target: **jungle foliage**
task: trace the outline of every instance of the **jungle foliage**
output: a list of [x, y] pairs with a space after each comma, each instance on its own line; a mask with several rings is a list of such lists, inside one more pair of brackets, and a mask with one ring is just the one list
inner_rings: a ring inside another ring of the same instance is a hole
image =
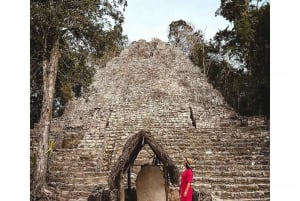
[[59, 37], [59, 47], [60, 57], [58, 63], [58, 68], [55, 86], [55, 95], [53, 105], [53, 117], [61, 115], [65, 105], [71, 98], [81, 96], [82, 92], [87, 90], [92, 81], [95, 70], [91, 63], [94, 58], [111, 57], [115, 55], [119, 52], [126, 42], [127, 36], [122, 35], [122, 25], [124, 18], [121, 10], [127, 6], [127, 2], [122, 0], [114, 1], [85, 0], [81, 1], [45, 0], [31, 0], [30, 3], [30, 119], [31, 127], [40, 119], [43, 97], [43, 70], [42, 66], [44, 60], [50, 57], [50, 52], [55, 39]]
[[48, 156], [54, 146], [53, 142], [49, 144], [49, 140], [50, 126], [53, 116], [59, 115], [60, 111], [66, 103], [73, 97], [80, 96], [82, 91], [87, 89], [91, 83], [95, 70], [91, 64], [91, 57], [102, 57], [107, 54], [112, 56], [119, 51], [125, 38], [122, 34], [122, 24], [124, 20], [121, 9], [127, 6], [127, 0], [107, 0], [103, 1], [95, 0], [68, 1], [60, 0], [30, 0], [30, 83], [31, 125], [37, 121], [41, 124], [39, 142], [35, 156], [35, 161], [34, 166], [31, 171], [31, 200], [37, 200], [52, 197], [54, 190], [47, 185]]
[[[175, 21], [170, 24], [169, 35], [169, 42], [172, 44], [181, 44], [180, 41], [186, 41], [185, 36], [188, 34], [182, 34], [188, 32], [190, 37], [200, 32], [199, 39], [189, 46], [188, 54], [194, 64], [198, 66], [208, 77], [213, 86], [221, 92], [228, 103], [238, 112], [242, 115], [248, 116], [253, 115], [260, 115], [270, 118], [270, 5], [268, 1], [263, 2], [259, 1], [237, 0], [221, 0], [220, 8], [216, 11], [216, 15], [220, 15], [232, 23], [232, 28], [227, 28], [216, 33], [213, 39], [208, 42], [204, 42], [203, 32], [194, 30], [192, 25], [182, 20]], [[179, 34], [173, 30], [178, 30], [183, 33]], [[184, 51], [187, 49], [180, 48]]]

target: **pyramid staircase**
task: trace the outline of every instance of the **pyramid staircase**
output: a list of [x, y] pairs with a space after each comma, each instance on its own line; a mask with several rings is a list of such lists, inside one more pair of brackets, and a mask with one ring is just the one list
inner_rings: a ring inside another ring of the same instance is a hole
[[[270, 165], [269, 134], [267, 126], [254, 127], [230, 127], [208, 128], [194, 128], [187, 122], [176, 122], [175, 119], [169, 121], [165, 121], [163, 126], [160, 122], [155, 122], [155, 119], [150, 119], [152, 127], [150, 131], [161, 144], [169, 155], [180, 168], [183, 155], [192, 158], [194, 161], [193, 169], [194, 173], [194, 181], [193, 185], [197, 189], [203, 188], [208, 189], [215, 200], [270, 200]], [[74, 131], [63, 131], [68, 138], [63, 139], [68, 141], [72, 138], [73, 144], [68, 144], [68, 146], [55, 150], [52, 155], [49, 166], [49, 185], [55, 187], [60, 193], [56, 196], [57, 200], [87, 200], [87, 198], [96, 185], [106, 187], [108, 174], [111, 167], [121, 153], [124, 144], [130, 136], [145, 128], [143, 125], [150, 125], [141, 118], [135, 119], [131, 117], [127, 120], [123, 121], [125, 117], [115, 118], [113, 113], [114, 121], [106, 128], [92, 134], [83, 129]], [[80, 137], [83, 133], [87, 133], [84, 138]], [[182, 126], [174, 127], [175, 124]], [[133, 186], [135, 181], [133, 177]], [[160, 125], [155, 129], [156, 125]], [[101, 157], [98, 156], [102, 153]]]
[[[248, 126], [242, 126], [232, 109], [223, 100], [219, 92], [215, 90], [199, 72], [197, 68], [190, 67], [190, 62], [180, 53], [161, 42], [150, 43], [142, 42], [137, 42], [127, 49], [118, 57], [111, 61], [108, 68], [98, 69], [93, 87], [97, 89], [90, 97], [88, 102], [82, 99], [72, 101], [62, 117], [53, 120], [50, 131], [50, 140], [54, 140], [56, 144], [49, 161], [48, 184], [57, 190], [56, 196], [53, 200], [63, 201], [68, 200], [86, 200], [92, 191], [99, 186], [107, 188], [107, 181], [110, 170], [120, 155], [128, 138], [142, 130], [150, 131], [153, 136], [163, 147], [178, 167], [181, 167], [183, 157], [193, 158], [194, 188], [207, 190], [211, 195], [213, 200], [253, 200], [263, 201], [270, 200], [270, 140], [269, 123], [260, 118], [248, 119]], [[41, 126], [37, 125], [31, 131], [31, 155], [34, 156], [38, 141]], [[140, 154], [137, 159], [137, 163], [149, 162], [149, 149], [144, 154]], [[193, 109], [197, 125], [193, 126], [189, 106]], [[134, 186], [137, 172], [134, 171], [131, 180]], [[147, 58], [151, 51], [155, 52], [153, 58]]]

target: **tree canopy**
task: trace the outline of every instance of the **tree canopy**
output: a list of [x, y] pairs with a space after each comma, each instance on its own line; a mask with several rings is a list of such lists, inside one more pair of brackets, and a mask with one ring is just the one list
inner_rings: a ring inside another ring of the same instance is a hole
[[58, 116], [62, 113], [64, 104], [73, 96], [79, 96], [89, 85], [95, 72], [94, 67], [90, 63], [94, 55], [98, 57], [109, 54], [115, 55], [119, 51], [127, 37], [122, 35], [122, 24], [124, 20], [122, 9], [127, 6], [127, 2], [122, 0], [116, 1], [83, 0], [79, 1], [47, 0], [43, 1], [39, 0], [32, 0], [30, 3], [30, 79], [31, 114], [30, 118], [31, 122], [31, 126], [40, 119], [43, 95], [42, 88], [43, 83], [42, 72], [42, 60], [49, 57], [53, 42], [58, 36], [59, 40], [60, 57], [59, 61], [55, 88], [54, 111], [54, 116]]
[[182, 20], [174, 21], [169, 24], [169, 43], [179, 47], [182, 50], [190, 57], [193, 63], [201, 68], [215, 88], [220, 90], [227, 102], [238, 112], [243, 115], [263, 115], [269, 118], [270, 114], [270, 5], [268, 1], [234, 0], [220, 0], [220, 8], [216, 11], [216, 15], [220, 15], [232, 23], [233, 27], [218, 31], [213, 39], [208, 42], [204, 42], [203, 32], [194, 30], [193, 25]]
[[168, 37], [169, 43], [175, 46], [180, 48], [186, 55], [189, 55], [193, 48], [198, 44], [203, 42], [203, 35], [201, 31], [199, 30], [194, 30], [194, 26], [191, 24], [181, 19], [181, 20], [174, 21], [169, 24], [169, 32]]
[[[219, 53], [222, 55], [227, 55], [229, 59], [222, 62], [227, 62], [230, 60], [235, 60], [238, 66], [231, 63], [232, 68], [231, 73], [234, 78], [232, 82], [225, 84], [225, 86], [232, 89], [223, 95], [226, 97], [236, 97], [237, 101], [231, 100], [230, 101], [235, 109], [246, 115], [263, 115], [269, 118], [270, 114], [270, 4], [266, 1], [261, 5], [259, 0], [255, 6], [252, 1], [243, 1], [242, 3], [238, 1], [230, 1], [222, 0], [220, 9], [218, 10], [220, 14], [233, 23], [233, 27], [231, 30], [227, 29], [218, 32], [214, 37], [214, 41], [211, 41], [211, 46], [214, 54]], [[234, 17], [228, 13], [237, 9], [238, 5], [241, 5], [239, 10]], [[236, 76], [237, 76], [243, 79], [236, 78]], [[240, 82], [236, 80], [241, 80]]]

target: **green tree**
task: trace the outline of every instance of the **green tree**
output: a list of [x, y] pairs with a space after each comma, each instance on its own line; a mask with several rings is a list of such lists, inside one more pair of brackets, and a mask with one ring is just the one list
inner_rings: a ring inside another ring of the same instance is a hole
[[216, 11], [216, 15], [220, 15], [224, 17], [227, 20], [231, 22], [235, 21], [243, 16], [247, 13], [249, 5], [249, 0], [221, 0], [221, 4], [219, 9]]
[[169, 24], [169, 33], [168, 35], [169, 43], [175, 46], [180, 48], [184, 53], [185, 55], [189, 56], [189, 57], [194, 64], [197, 65], [206, 73], [205, 63], [206, 55], [204, 49], [205, 49], [204, 36], [203, 32], [200, 30], [194, 30], [194, 26], [191, 24], [183, 20], [177, 20], [179, 21], [174, 21]]
[[196, 39], [194, 34], [194, 30], [193, 25], [183, 20], [177, 20], [179, 21], [174, 21], [169, 24], [169, 32], [168, 37], [169, 43], [175, 46], [180, 48], [186, 55], [188, 55], [190, 51], [192, 46]]
[[192, 36], [193, 39], [191, 45], [189, 53], [189, 57], [193, 63], [199, 67], [203, 73], [207, 74], [209, 70], [208, 67], [210, 67], [206, 65], [208, 58], [207, 51], [206, 53], [207, 46], [204, 40], [204, 35], [202, 31], [198, 30], [199, 31], [195, 31]]
[[[241, 108], [239, 101], [228, 100], [228, 102], [235, 103], [237, 104], [232, 106], [248, 115], [253, 115], [255, 114], [269, 116], [270, 98], [270, 87], [270, 64], [269, 55], [270, 33], [270, 6], [268, 2], [259, 5], [260, 1], [256, 1], [257, 5], [252, 5], [253, 1], [235, 1], [221, 0], [221, 7], [217, 12], [228, 20], [233, 23], [233, 27], [230, 31], [229, 28], [218, 32], [215, 36], [211, 44], [212, 54], [219, 54], [223, 56], [223, 58], [229, 58], [228, 61], [235, 61], [233, 65], [238, 69], [237, 73], [244, 78], [239, 82], [228, 82], [224, 87], [234, 89], [241, 95], [235, 96], [232, 95], [228, 97], [243, 99], [242, 100], [247, 103], [243, 104], [245, 108]], [[233, 87], [228, 84], [241, 85], [238, 87]]]
[[[30, 4], [31, 60], [31, 95], [38, 97], [41, 93], [43, 95], [41, 107], [40, 124], [42, 126], [39, 145], [37, 151], [36, 168], [33, 177], [33, 183], [31, 186], [31, 197], [34, 201], [38, 196], [44, 196], [50, 193], [49, 188], [46, 182], [48, 155], [47, 156], [49, 134], [53, 108], [55, 101], [55, 92], [60, 91], [63, 97], [68, 97], [71, 88], [77, 85], [86, 86], [90, 83], [94, 70], [87, 65], [87, 59], [90, 54], [101, 56], [112, 48], [120, 45], [122, 28], [123, 16], [120, 8], [124, 8], [128, 5], [126, 0], [111, 1], [87, 0], [75, 1], [53, 0], [32, 0]], [[114, 22], [113, 26], [110, 22]]]

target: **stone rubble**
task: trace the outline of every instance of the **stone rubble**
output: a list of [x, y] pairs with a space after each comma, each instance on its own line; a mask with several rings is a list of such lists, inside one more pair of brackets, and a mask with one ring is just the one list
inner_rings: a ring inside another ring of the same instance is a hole
[[[226, 102], [219, 91], [215, 90], [208, 82], [206, 76], [178, 49], [157, 39], [150, 42], [139, 40], [123, 50], [119, 56], [114, 58], [103, 67], [99, 66], [89, 93], [80, 98], [76, 98], [68, 104], [62, 117], [52, 120], [50, 140], [55, 140], [56, 146], [49, 163], [49, 185], [59, 190], [55, 200], [86, 200], [95, 188], [106, 188], [108, 175], [111, 167], [121, 153], [124, 145], [128, 138], [141, 130], [148, 130], [164, 148], [180, 168], [183, 157], [191, 157], [194, 161], [193, 169], [194, 173], [194, 187], [207, 198], [210, 197], [214, 200], [270, 200], [270, 140], [269, 123], [260, 117], [249, 117], [247, 125], [241, 122], [246, 120], [237, 114]], [[31, 155], [34, 156], [39, 134], [39, 124], [31, 132]], [[136, 162], [140, 164], [151, 162], [151, 149], [140, 152]], [[140, 168], [136, 163], [133, 168], [132, 178], [133, 186], [135, 185], [135, 177]], [[178, 187], [173, 186], [172, 196]], [[193, 115], [195, 124], [191, 119]]]

